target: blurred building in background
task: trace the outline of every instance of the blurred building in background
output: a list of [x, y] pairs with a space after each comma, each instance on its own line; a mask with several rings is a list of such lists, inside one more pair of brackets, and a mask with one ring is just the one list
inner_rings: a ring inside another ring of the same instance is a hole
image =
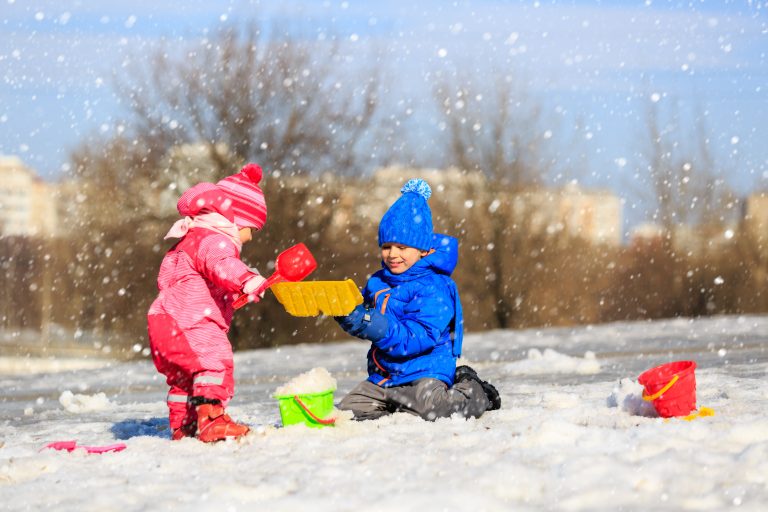
[[426, 168], [414, 168], [398, 166], [391, 166], [377, 169], [372, 176], [372, 182], [367, 185], [367, 195], [370, 200], [358, 205], [356, 214], [377, 224], [390, 205], [394, 203], [400, 195], [400, 190], [408, 180], [418, 178], [425, 180], [432, 187], [433, 195], [429, 202], [438, 201], [445, 203], [454, 214], [473, 207], [473, 203], [483, 198], [487, 192], [488, 185], [483, 175], [478, 172], [464, 172], [455, 168], [442, 169]]
[[665, 235], [663, 227], [658, 224], [648, 222], [646, 223], [642, 223], [632, 228], [629, 234], [629, 245], [635, 247], [658, 244], [660, 244]]
[[596, 244], [620, 245], [622, 237], [622, 200], [611, 192], [586, 190], [573, 182], [561, 188], [534, 188], [523, 190], [500, 190], [487, 181], [482, 172], [464, 172], [455, 168], [443, 169], [421, 169], [393, 166], [377, 170], [367, 185], [366, 197], [370, 200], [360, 203], [350, 201], [341, 203], [355, 206], [355, 212], [344, 212], [349, 208], [342, 208], [334, 222], [340, 226], [347, 225], [349, 215], [356, 215], [377, 224], [386, 210], [399, 196], [399, 190], [409, 178], [424, 178], [433, 190], [432, 206], [439, 200], [459, 219], [466, 212], [480, 204], [488, 204], [488, 208], [496, 209], [502, 201], [510, 204], [510, 225], [516, 224], [533, 234], [566, 235]]
[[[369, 179], [348, 181], [333, 175], [324, 175], [320, 181], [320, 188], [339, 191], [330, 228], [344, 230], [357, 222], [377, 224], [383, 214], [399, 195], [399, 190], [409, 178], [424, 178], [433, 189], [432, 206], [439, 202], [457, 218], [462, 218], [470, 210], [482, 204], [494, 209], [501, 201], [509, 204], [510, 224], [518, 225], [531, 234], [564, 235], [581, 239], [596, 245], [620, 246], [622, 242], [622, 199], [609, 191], [585, 189], [573, 182], [559, 188], [544, 187], [521, 190], [501, 190], [493, 186], [481, 172], [465, 172], [456, 168], [432, 169], [392, 166], [378, 169]], [[59, 226], [59, 219], [72, 216], [81, 200], [77, 183], [64, 181], [58, 184], [45, 183], [16, 156], [0, 156], [0, 235], [5, 236], [69, 236], [77, 226]], [[147, 202], [153, 206], [155, 215], [174, 215], [177, 196], [194, 183], [201, 181], [215, 181], [207, 148], [197, 145], [179, 146], [167, 155], [166, 166], [147, 191]], [[695, 252], [730, 242], [729, 234], [739, 228], [720, 230], [714, 233], [693, 226], [679, 225], [671, 235], [676, 249]], [[743, 201], [742, 229], [764, 246], [768, 245], [768, 193], [756, 193]], [[643, 224], [632, 229], [629, 239], [631, 245], [659, 242], [665, 235], [662, 226]], [[316, 186], [304, 177], [282, 177], [282, 186], [299, 191]], [[308, 212], [321, 203], [308, 202], [305, 206]]]
[[699, 226], [683, 224], [677, 224], [670, 230], [666, 230], [661, 224], [644, 223], [632, 228], [629, 238], [629, 245], [635, 247], [655, 245], [660, 246], [666, 241], [671, 243], [671, 247], [682, 254], [691, 255], [700, 255], [707, 251], [718, 251], [733, 243], [739, 226], [728, 223], [723, 225], [705, 226]]
[[53, 235], [57, 232], [58, 215], [56, 193], [55, 187], [47, 183], [38, 177], [33, 170], [27, 167], [20, 158], [13, 156], [0, 156], [0, 235], [5, 236], [48, 236]]
[[743, 207], [743, 224], [746, 231], [764, 247], [768, 244], [768, 193], [763, 192], [748, 196], [744, 202]]
[[550, 235], [565, 234], [574, 238], [579, 238], [594, 244], [620, 245], [622, 236], [622, 200], [611, 192], [599, 190], [585, 190], [573, 181], [564, 187], [556, 189], [544, 188], [523, 191], [515, 194], [513, 198], [513, 213], [516, 218], [528, 218], [530, 232], [536, 233], [546, 233]]

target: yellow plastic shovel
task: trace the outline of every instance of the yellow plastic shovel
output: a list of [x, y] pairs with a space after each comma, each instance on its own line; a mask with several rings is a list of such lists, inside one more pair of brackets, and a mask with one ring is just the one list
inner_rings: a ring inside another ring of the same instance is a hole
[[334, 316], [344, 316], [349, 314], [355, 307], [363, 302], [363, 297], [353, 280], [349, 279], [344, 281], [321, 281], [285, 282], [274, 284], [271, 288], [276, 297], [290, 315], [300, 317], [308, 317], [321, 315]]

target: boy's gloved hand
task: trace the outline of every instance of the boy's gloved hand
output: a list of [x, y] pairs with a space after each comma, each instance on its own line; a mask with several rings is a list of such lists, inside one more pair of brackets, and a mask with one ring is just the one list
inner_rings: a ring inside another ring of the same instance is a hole
[[341, 317], [334, 317], [344, 331], [351, 335], [372, 341], [378, 341], [386, 336], [388, 328], [388, 322], [387, 317], [376, 309], [370, 309], [361, 304], [356, 307], [349, 315]]

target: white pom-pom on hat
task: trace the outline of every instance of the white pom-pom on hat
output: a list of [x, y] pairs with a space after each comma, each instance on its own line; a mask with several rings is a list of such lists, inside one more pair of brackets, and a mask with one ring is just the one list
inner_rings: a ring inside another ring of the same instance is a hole
[[410, 179], [401, 189], [401, 193], [403, 194], [411, 192], [417, 193], [423, 197], [426, 201], [431, 197], [432, 191], [428, 183], [422, 179]]

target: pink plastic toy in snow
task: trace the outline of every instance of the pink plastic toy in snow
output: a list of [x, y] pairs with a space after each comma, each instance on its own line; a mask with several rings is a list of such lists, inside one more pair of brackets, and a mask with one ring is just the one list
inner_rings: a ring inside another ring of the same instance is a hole
[[56, 441], [47, 445], [42, 449], [47, 449], [64, 450], [70, 452], [74, 451], [76, 449], [85, 449], [87, 453], [94, 454], [99, 454], [109, 452], [118, 452], [124, 450], [127, 446], [123, 443], [119, 443], [102, 446], [78, 446], [76, 441]]

